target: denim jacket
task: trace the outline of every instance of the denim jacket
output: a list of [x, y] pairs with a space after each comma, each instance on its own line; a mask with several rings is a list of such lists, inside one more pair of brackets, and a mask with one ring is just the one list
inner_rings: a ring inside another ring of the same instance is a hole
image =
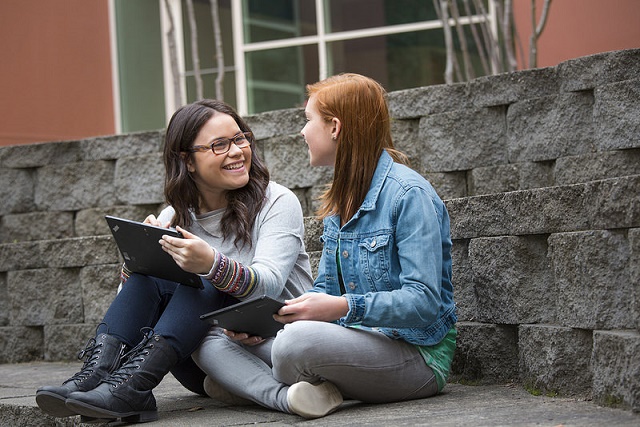
[[410, 168], [394, 162], [385, 150], [381, 156], [365, 199], [356, 214], [341, 228], [338, 215], [325, 218], [322, 239], [324, 247], [318, 269], [318, 276], [311, 291], [341, 296], [336, 255], [339, 249], [340, 266], [349, 306], [348, 314], [337, 322], [342, 325], [377, 330], [392, 338], [401, 339], [416, 345], [434, 345], [441, 341], [457, 320], [451, 278], [451, 245], [449, 217], [444, 204], [428, 181]]

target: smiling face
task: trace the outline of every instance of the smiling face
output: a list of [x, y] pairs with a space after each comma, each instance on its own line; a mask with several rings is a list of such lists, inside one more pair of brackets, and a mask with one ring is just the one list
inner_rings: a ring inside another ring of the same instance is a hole
[[305, 110], [305, 114], [307, 121], [301, 132], [309, 148], [310, 162], [311, 166], [333, 166], [336, 158], [337, 144], [336, 138], [338, 137], [340, 129], [339, 121], [334, 118], [333, 121], [328, 121], [323, 118], [318, 110], [315, 97], [311, 96], [308, 101]]
[[[251, 146], [240, 148], [232, 143], [228, 152], [223, 154], [214, 154], [212, 150], [192, 153], [188, 161], [188, 169], [201, 195], [201, 200], [200, 212], [207, 212], [227, 206], [226, 193], [243, 187], [249, 182], [249, 173], [251, 166]], [[210, 146], [213, 141], [219, 138], [231, 138], [241, 132], [239, 126], [232, 117], [226, 114], [215, 112], [200, 130], [193, 144], [194, 146], [201, 145]]]

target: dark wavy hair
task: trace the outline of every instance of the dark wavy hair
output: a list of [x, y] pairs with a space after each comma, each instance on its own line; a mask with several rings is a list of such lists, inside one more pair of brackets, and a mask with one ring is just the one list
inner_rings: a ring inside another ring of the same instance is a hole
[[[194, 153], [188, 152], [201, 129], [215, 113], [227, 114], [235, 120], [242, 132], [251, 132], [250, 128], [232, 107], [221, 101], [213, 100], [202, 100], [181, 107], [173, 115], [166, 130], [163, 155], [166, 174], [165, 178], [164, 193], [166, 202], [174, 208], [175, 212], [171, 225], [186, 228], [192, 224], [191, 211], [199, 214], [200, 194], [188, 170], [187, 162]], [[249, 173], [249, 181], [244, 187], [227, 192], [227, 208], [221, 220], [221, 227], [224, 239], [234, 236], [234, 244], [239, 248], [245, 244], [251, 245], [251, 231], [256, 218], [264, 203], [266, 191], [269, 181], [269, 172], [257, 154], [255, 140], [252, 134], [250, 139], [251, 155], [251, 165]]]

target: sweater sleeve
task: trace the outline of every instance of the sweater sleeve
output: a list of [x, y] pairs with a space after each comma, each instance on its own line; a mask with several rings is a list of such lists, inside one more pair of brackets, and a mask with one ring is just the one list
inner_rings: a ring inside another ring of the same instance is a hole
[[215, 287], [219, 290], [238, 298], [244, 298], [251, 295], [259, 281], [257, 272], [253, 269], [229, 258], [214, 248], [214, 263], [209, 273], [205, 277]]
[[250, 265], [243, 264], [215, 249], [215, 259], [211, 270], [205, 277], [214, 287], [235, 297], [242, 299], [254, 294], [265, 295], [275, 298], [281, 297], [303, 247], [304, 224], [301, 206], [296, 196], [284, 187], [271, 185], [268, 200], [256, 219], [253, 242], [254, 254]]

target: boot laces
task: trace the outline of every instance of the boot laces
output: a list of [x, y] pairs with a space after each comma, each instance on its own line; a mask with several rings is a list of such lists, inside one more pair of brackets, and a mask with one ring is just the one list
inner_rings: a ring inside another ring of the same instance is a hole
[[101, 352], [100, 348], [103, 347], [103, 342], [97, 343], [95, 338], [90, 338], [87, 343], [84, 349], [79, 352], [77, 358], [80, 360], [85, 359], [82, 369], [65, 382], [66, 383], [73, 381], [83, 381], [91, 375], [94, 371], [94, 367], [97, 363], [97, 361]]
[[142, 362], [149, 353], [149, 349], [155, 347], [152, 339], [154, 332], [152, 328], [147, 327], [140, 329], [144, 336], [143, 340], [138, 345], [132, 349], [122, 357], [124, 361], [123, 365], [115, 371], [107, 378], [101, 381], [115, 387], [129, 380], [133, 375], [135, 370], [140, 368], [139, 362]]

